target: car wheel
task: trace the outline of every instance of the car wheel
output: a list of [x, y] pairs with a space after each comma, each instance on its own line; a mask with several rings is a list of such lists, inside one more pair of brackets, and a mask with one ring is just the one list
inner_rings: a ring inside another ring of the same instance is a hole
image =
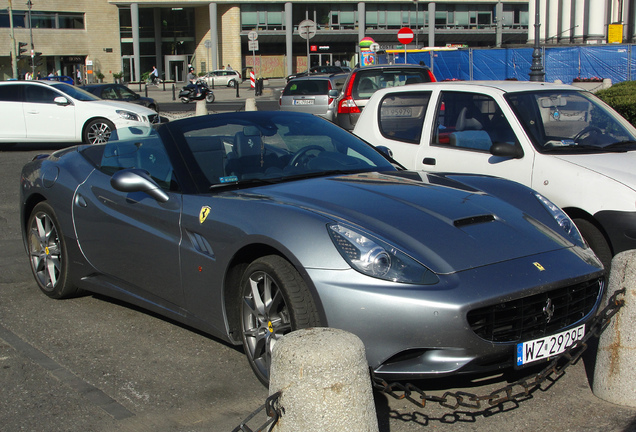
[[211, 92], [206, 95], [206, 99], [205, 97], [207, 103], [213, 103], [215, 100], [215, 96], [213, 92]]
[[601, 261], [605, 267], [606, 271], [609, 271], [611, 265], [612, 255], [611, 249], [605, 237], [599, 229], [592, 223], [584, 219], [573, 219], [573, 221], [576, 225], [584, 239], [585, 239], [590, 247]]
[[115, 127], [113, 123], [105, 119], [96, 119], [91, 121], [85, 126], [84, 131], [83, 142], [87, 144], [99, 144], [106, 143]]
[[272, 255], [258, 259], [249, 266], [243, 276], [241, 283], [241, 304], [240, 309], [242, 337], [245, 351], [250, 365], [258, 378], [263, 384], [268, 385], [272, 350], [277, 340], [293, 330], [321, 325], [317, 310], [309, 291], [299, 274], [290, 263], [281, 257]]
[[228, 87], [234, 88], [236, 85], [236, 80], [233, 79], [228, 82]]
[[40, 289], [49, 297], [59, 299], [77, 295], [81, 291], [69, 283], [67, 250], [64, 238], [56, 215], [52, 207], [47, 202], [41, 202], [34, 207], [28, 222], [28, 234], [27, 239], [31, 268]]

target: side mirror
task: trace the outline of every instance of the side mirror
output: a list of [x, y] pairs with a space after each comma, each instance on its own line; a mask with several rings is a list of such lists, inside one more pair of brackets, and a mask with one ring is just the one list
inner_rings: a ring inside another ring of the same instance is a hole
[[146, 193], [159, 202], [167, 202], [170, 198], [149, 175], [147, 171], [140, 169], [126, 169], [114, 173], [110, 181], [112, 187], [117, 190], [123, 192], [144, 192]]
[[521, 147], [515, 144], [504, 143], [500, 142], [497, 142], [492, 145], [490, 149], [490, 153], [494, 156], [510, 158], [514, 158], [518, 159], [523, 157], [524, 153]]
[[65, 105], [70, 105], [71, 103], [66, 97], [62, 96], [59, 96], [54, 98], [54, 103], [58, 105], [67, 106]]
[[376, 148], [379, 152], [392, 159], [393, 157], [393, 153], [391, 149], [385, 146], [377, 146]]
[[339, 95], [339, 91], [337, 89], [333, 89], [328, 91], [328, 97], [333, 98], [337, 98]]

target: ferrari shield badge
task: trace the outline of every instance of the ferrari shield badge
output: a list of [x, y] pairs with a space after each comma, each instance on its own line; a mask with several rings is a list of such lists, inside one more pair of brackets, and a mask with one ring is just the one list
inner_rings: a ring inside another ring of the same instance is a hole
[[534, 264], [536, 268], [540, 271], [544, 271], [545, 269], [540, 263], [536, 262], [532, 263]]
[[201, 225], [204, 221], [205, 221], [211, 210], [212, 209], [208, 206], [203, 206], [200, 211], [199, 216], [199, 221]]

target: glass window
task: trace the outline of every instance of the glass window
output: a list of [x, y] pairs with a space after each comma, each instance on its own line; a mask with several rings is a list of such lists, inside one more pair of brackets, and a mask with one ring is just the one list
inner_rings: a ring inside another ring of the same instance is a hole
[[389, 94], [383, 98], [380, 103], [379, 120], [379, 127], [383, 136], [389, 139], [416, 144], [420, 143], [425, 113], [430, 100], [431, 92], [428, 91], [424, 92], [405, 92]]
[[516, 140], [514, 132], [499, 106], [491, 97], [481, 94], [465, 92], [443, 92], [437, 111], [435, 132], [431, 144], [488, 152], [494, 142], [507, 143], [515, 146]]
[[36, 12], [32, 11], [31, 14], [32, 24], [32, 28], [56, 28], [55, 13], [51, 12]]
[[84, 22], [84, 14], [64, 13], [60, 13], [58, 16], [58, 28], [63, 29], [85, 29]]
[[0, 102], [21, 102], [20, 88], [24, 86], [16, 85], [0, 85]]
[[161, 187], [165, 189], [176, 189], [173, 170], [170, 161], [160, 138], [156, 135], [144, 139], [140, 143], [139, 140], [128, 140], [118, 141], [114, 140], [106, 144], [99, 169], [107, 174], [112, 174], [120, 170], [133, 168], [142, 169], [148, 172], [152, 179]]
[[61, 95], [45, 86], [39, 85], [29, 85], [25, 87], [25, 98], [26, 102], [35, 103], [42, 103], [55, 104], [54, 99]]

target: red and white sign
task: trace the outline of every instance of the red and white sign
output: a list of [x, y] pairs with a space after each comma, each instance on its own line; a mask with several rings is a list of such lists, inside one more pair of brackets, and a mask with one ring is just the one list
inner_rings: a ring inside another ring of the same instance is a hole
[[414, 38], [414, 34], [412, 30], [411, 29], [407, 27], [402, 27], [398, 32], [397, 37], [399, 42], [406, 45], [412, 42]]

